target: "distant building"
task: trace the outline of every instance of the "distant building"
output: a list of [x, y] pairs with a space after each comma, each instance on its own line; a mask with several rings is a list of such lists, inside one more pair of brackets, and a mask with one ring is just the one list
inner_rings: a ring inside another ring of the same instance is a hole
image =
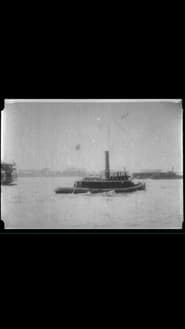
[[74, 176], [83, 177], [87, 175], [87, 171], [83, 169], [71, 168], [67, 169], [64, 169], [66, 170], [62, 171], [61, 175], [63, 176], [70, 177]]
[[48, 168], [42, 168], [44, 169], [40, 169], [42, 170], [40, 171], [43, 176], [48, 176], [49, 172], [50, 174], [50, 169]]
[[151, 179], [169, 179], [182, 178], [182, 175], [178, 175], [173, 171], [167, 171], [167, 172], [157, 169], [159, 170], [148, 170], [140, 172], [137, 172], [133, 173], [133, 178], [144, 179], [150, 178]]
[[151, 178], [155, 175], [160, 173], [162, 171], [158, 169], [154, 170], [147, 170], [139, 172], [134, 172], [133, 174], [133, 178], [143, 179], [150, 178]]

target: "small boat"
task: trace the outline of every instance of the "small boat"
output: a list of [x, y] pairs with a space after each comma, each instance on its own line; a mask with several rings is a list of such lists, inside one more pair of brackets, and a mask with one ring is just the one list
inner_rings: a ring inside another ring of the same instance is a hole
[[126, 193], [133, 192], [139, 190], [143, 190], [147, 189], [145, 183], [140, 182], [136, 183], [133, 182], [130, 178], [126, 171], [122, 172], [115, 172], [117, 173], [111, 175], [110, 173], [109, 162], [109, 152], [105, 150], [105, 177], [86, 177], [83, 179], [79, 181], [75, 182], [74, 186], [72, 187], [60, 187], [55, 190], [56, 193], [62, 193], [66, 194], [71, 193], [75, 194], [82, 193], [99, 193], [108, 192], [112, 191], [116, 193]]

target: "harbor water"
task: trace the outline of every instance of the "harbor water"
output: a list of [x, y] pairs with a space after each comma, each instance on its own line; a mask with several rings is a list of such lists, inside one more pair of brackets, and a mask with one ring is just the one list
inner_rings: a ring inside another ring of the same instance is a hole
[[37, 178], [29, 177], [19, 177], [15, 185], [9, 186], [1, 186], [1, 217], [5, 223], [5, 229], [177, 229], [182, 228], [183, 216], [183, 183], [182, 179], [172, 180], [145, 180], [147, 190], [130, 193], [115, 194], [114, 192], [95, 194], [56, 194], [54, 190], [58, 187], [71, 187], [77, 179], [76, 177], [65, 178], [61, 177], [41, 177]]

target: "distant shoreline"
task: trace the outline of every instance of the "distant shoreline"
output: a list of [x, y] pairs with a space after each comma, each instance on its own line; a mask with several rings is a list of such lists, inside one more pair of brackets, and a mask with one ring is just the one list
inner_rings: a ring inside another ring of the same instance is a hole
[[75, 177], [79, 178], [77, 177], [82, 177], [82, 178], [86, 176], [84, 175], [85, 176], [77, 175], [67, 175], [69, 176], [65, 175], [57, 175], [59, 176], [55, 175], [48, 175], [46, 176], [42, 175], [17, 175], [18, 179], [19, 177], [22, 178], [52, 178], [50, 177], [55, 178], [66, 178], [71, 177]]

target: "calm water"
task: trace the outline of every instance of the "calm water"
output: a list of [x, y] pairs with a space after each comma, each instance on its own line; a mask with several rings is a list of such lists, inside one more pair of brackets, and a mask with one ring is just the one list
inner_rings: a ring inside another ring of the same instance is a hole
[[76, 178], [63, 178], [59, 177], [53, 178], [41, 178], [18, 178], [16, 186], [1, 186], [1, 196], [2, 218], [4, 221], [7, 229], [26, 229], [33, 228], [43, 229], [92, 228], [126, 229], [131, 228], [181, 228], [183, 219], [183, 184], [182, 180], [146, 180], [146, 191], [139, 191], [128, 194], [79, 194], [75, 195], [71, 194], [55, 194], [54, 189], [60, 186], [72, 186]]

